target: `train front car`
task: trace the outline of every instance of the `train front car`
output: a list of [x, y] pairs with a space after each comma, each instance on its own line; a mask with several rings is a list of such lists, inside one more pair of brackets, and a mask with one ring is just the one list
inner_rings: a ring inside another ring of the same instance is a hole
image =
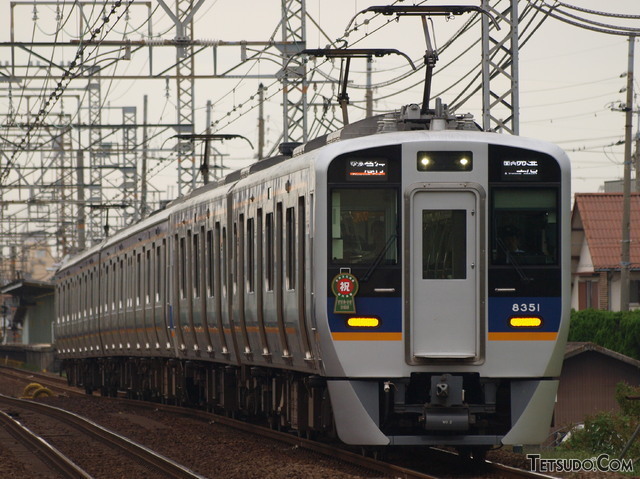
[[368, 445], [450, 445], [480, 451], [498, 444], [539, 444], [548, 434], [568, 329], [570, 173], [568, 157], [551, 144], [491, 133], [447, 130], [386, 133], [329, 144], [318, 157], [318, 194], [316, 243], [326, 246], [315, 250], [316, 277], [318, 329], [324, 344], [322, 354], [339, 437], [346, 443]]

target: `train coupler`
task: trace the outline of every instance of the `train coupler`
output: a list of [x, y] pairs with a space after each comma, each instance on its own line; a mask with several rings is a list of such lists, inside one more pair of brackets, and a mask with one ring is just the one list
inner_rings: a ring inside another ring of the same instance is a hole
[[423, 423], [425, 430], [434, 431], [467, 431], [471, 422], [470, 417], [469, 408], [464, 405], [464, 400], [463, 377], [446, 374], [431, 377], [430, 398], [430, 402], [424, 405], [423, 419]]

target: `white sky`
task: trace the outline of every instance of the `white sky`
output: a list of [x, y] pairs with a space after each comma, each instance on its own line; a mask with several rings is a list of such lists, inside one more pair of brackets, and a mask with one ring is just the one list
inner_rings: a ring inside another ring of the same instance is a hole
[[[625, 78], [619, 78], [627, 69], [628, 37], [586, 31], [549, 17], [520, 50], [520, 134], [557, 143], [568, 152], [573, 164], [573, 192], [597, 191], [604, 181], [622, 176], [623, 145], [611, 146], [624, 139], [624, 113], [611, 111], [611, 107], [625, 101]], [[282, 129], [281, 96], [278, 84], [270, 78], [260, 79], [197, 80], [195, 88], [196, 133], [205, 131], [205, 102], [212, 100], [215, 132], [242, 134], [257, 145], [257, 88], [261, 80], [267, 86], [267, 151], [272, 147]], [[275, 33], [274, 39], [279, 41], [280, 2], [273, 0], [207, 0], [195, 17], [194, 38], [199, 40], [266, 41]], [[102, 82], [103, 102], [112, 109], [104, 109], [102, 123], [121, 121], [120, 106], [138, 107], [138, 123], [142, 122], [143, 94], [149, 95], [149, 123], [172, 123], [176, 121], [176, 83], [157, 80], [115, 80]], [[382, 26], [392, 17], [376, 17], [369, 14], [356, 17], [358, 21], [371, 20], [348, 37], [350, 47], [397, 48], [420, 65], [425, 49], [425, 41], [419, 18], [405, 17]], [[320, 48], [343, 35], [346, 25], [359, 10], [385, 2], [354, 0], [307, 0], [307, 48]], [[75, 15], [60, 29], [56, 23], [56, 12], [72, 13], [73, 1], [62, 1], [37, 7], [38, 20], [33, 21], [33, 2], [25, 2], [14, 10], [17, 14], [16, 41], [36, 40], [70, 42], [77, 30], [77, 19]], [[445, 68], [463, 50], [479, 39], [480, 31], [468, 33], [439, 55], [432, 93], [438, 93], [457, 81], [480, 61], [480, 46], [475, 46], [460, 60]], [[423, 70], [408, 79], [375, 89], [375, 111], [398, 109], [402, 104], [421, 102]], [[364, 90], [355, 87], [364, 83], [365, 60], [353, 60], [350, 77], [356, 85], [348, 90], [353, 104], [349, 114], [352, 121], [363, 117]], [[122, 18], [108, 38], [121, 40], [126, 31], [131, 40], [144, 38], [147, 26], [142, 26], [145, 8], [132, 8], [128, 24]], [[409, 70], [405, 59], [388, 56], [374, 61], [373, 84], [379, 84]], [[584, 8], [640, 15], [637, 0], [582, 0], [574, 3]], [[228, 141], [217, 146], [228, 158], [225, 163], [236, 168], [249, 164], [255, 154], [241, 141]], [[449, 21], [441, 17], [434, 17], [435, 44], [440, 48], [469, 18], [468, 14]], [[116, 73], [143, 74], [148, 71], [148, 50], [143, 50], [128, 61], [119, 61], [111, 71]], [[238, 74], [274, 74], [279, 60], [271, 54], [261, 60], [237, 69]], [[158, 7], [153, 16], [153, 34], [169, 40], [176, 35], [166, 14]], [[153, 181], [164, 184], [175, 181], [175, 164], [151, 162]], [[218, 72], [240, 61], [239, 47], [218, 48]], [[169, 47], [154, 48], [154, 71], [158, 72], [175, 59], [175, 50]], [[212, 53], [209, 49], [197, 57], [196, 72], [211, 73]], [[481, 122], [479, 93], [457, 112], [470, 112]], [[71, 61], [76, 53], [71, 47], [41, 54]], [[588, 16], [600, 22], [618, 25], [638, 25], [630, 20]], [[8, 24], [9, 0], [0, 0], [0, 22]], [[9, 111], [5, 84], [0, 84], [4, 96], [0, 100], [0, 111]], [[154, 140], [152, 147], [172, 145], [168, 134]], [[335, 93], [326, 83], [319, 92], [335, 101]], [[9, 49], [0, 49], [0, 64], [10, 62]], [[336, 62], [333, 68], [323, 67], [323, 71], [337, 78], [340, 65]], [[10, 41], [9, 28], [0, 28], [0, 42]], [[84, 88], [86, 80], [70, 82], [70, 87]], [[442, 97], [447, 104], [456, 92], [456, 87]], [[459, 5], [464, 2], [442, 1], [422, 3]], [[636, 42], [636, 73], [640, 62], [640, 48]], [[43, 91], [50, 92], [55, 88], [55, 83], [47, 83]], [[519, 1], [519, 10], [525, 11], [528, 1]], [[67, 112], [73, 109], [73, 101], [64, 103]], [[637, 115], [634, 115], [634, 137], [637, 131]], [[157, 1], [151, 0], [152, 8], [157, 8]], [[14, 90], [14, 109], [18, 101]], [[321, 25], [321, 33], [312, 21]], [[23, 100], [18, 109], [26, 109]], [[640, 82], [635, 78], [636, 92]], [[341, 116], [336, 105], [335, 116]]]

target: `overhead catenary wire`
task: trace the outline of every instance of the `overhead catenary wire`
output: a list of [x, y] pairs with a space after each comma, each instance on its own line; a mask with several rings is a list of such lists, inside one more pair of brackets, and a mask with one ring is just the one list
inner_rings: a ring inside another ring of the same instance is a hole
[[[550, 5], [544, 0], [526, 0], [531, 7], [536, 9], [557, 20], [579, 28], [596, 32], [614, 35], [622, 35], [626, 36], [633, 35], [640, 35], [640, 27], [628, 27], [621, 25], [608, 24], [575, 15], [563, 10], [563, 8], [569, 9], [569, 5], [557, 1], [554, 5]], [[617, 18], [639, 19], [640, 16], [634, 15], [611, 15], [606, 12], [582, 9], [582, 12], [600, 16], [611, 16]], [[571, 5], [571, 9], [579, 9]]]
[[556, 0], [556, 4], [567, 8], [572, 9], [599, 16], [603, 16], [615, 18], [634, 19], [640, 19], [640, 14], [636, 15], [630, 14], [625, 14], [614, 12], [609, 12], [597, 11], [592, 9], [588, 9]]
[[[39, 127], [49, 113], [48, 109], [53, 101], [54, 105], [62, 94], [73, 78], [72, 71], [79, 67], [79, 62], [86, 47], [91, 43], [84, 43], [79, 46], [75, 59], [69, 64], [70, 68], [65, 70], [62, 78], [43, 105], [20, 142], [18, 147], [13, 153], [11, 157], [0, 173], [0, 184], [3, 184], [13, 164], [18, 153], [23, 150], [25, 145], [34, 129]], [[94, 41], [100, 34], [103, 26], [109, 23], [111, 17], [121, 5], [122, 0], [117, 0], [113, 5], [108, 15], [102, 17], [102, 24], [91, 32], [90, 42]], [[125, 10], [127, 10], [134, 0], [128, 0]], [[122, 12], [118, 18], [122, 17]]]
[[[253, 100], [253, 95], [243, 100], [239, 94], [233, 103], [235, 111], [231, 110], [231, 115], [225, 114], [219, 118], [219, 124], [216, 126], [221, 129], [233, 124], [241, 118], [253, 113], [255, 109], [252, 105]], [[397, 80], [394, 79], [376, 83], [373, 88], [382, 88], [398, 86], [397, 91], [389, 92], [391, 94], [377, 98], [380, 100], [391, 98], [401, 95], [406, 88], [401, 87], [410, 82], [405, 79], [411, 77], [410, 72], [405, 72], [409, 74]], [[333, 107], [331, 104], [327, 109], [319, 106], [314, 110], [314, 117], [311, 129], [316, 132], [320, 132], [322, 127], [323, 122], [328, 125], [332, 119]], [[323, 98], [332, 98], [332, 95], [327, 95], [330, 86], [328, 84], [320, 87], [311, 97], [318, 103], [322, 103]], [[274, 102], [275, 98], [281, 91], [276, 80], [268, 87], [270, 95], [267, 101]], [[106, 62], [100, 64], [106, 68], [112, 65], [117, 65], [117, 60], [109, 61], [108, 54], [101, 50], [100, 56], [95, 56]], [[326, 65], [310, 70], [310, 75], [320, 73], [324, 73], [328, 70], [335, 74], [335, 69]], [[261, 58], [254, 62], [254, 65], [249, 65], [249, 72], [255, 71], [270, 53], [265, 51]], [[234, 83], [234, 87], [230, 91], [239, 91], [242, 85], [249, 80], [242, 79]], [[103, 97], [103, 104], [114, 99], [108, 94]], [[360, 108], [361, 100], [353, 100], [354, 108]], [[354, 84], [349, 88], [366, 88], [366, 85]], [[364, 28], [369, 27], [361, 24], [360, 23], [359, 28], [361, 34]], [[160, 160], [164, 165], [170, 166], [168, 161]], [[418, 85], [422, 82], [422, 78], [419, 81], [415, 82], [414, 87]], [[164, 107], [170, 106], [170, 102], [166, 101]], [[239, 115], [236, 120], [230, 121], [233, 117]], [[437, 69], [437, 71], [442, 71], [445, 66]], [[113, 31], [121, 32], [121, 27]], [[362, 39], [371, 35], [370, 31]], [[112, 89], [110, 85], [107, 89], [108, 92]], [[397, 21], [394, 18], [390, 21]], [[352, 32], [352, 37], [356, 35]]]
[[[354, 23], [352, 28], [348, 30], [341, 36], [336, 39], [332, 44], [337, 45], [341, 44], [344, 46], [349, 45], [353, 46], [359, 43], [369, 36], [372, 33], [367, 33], [349, 44], [347, 39], [351, 34], [355, 32], [364, 25], [370, 23], [370, 20], [366, 20], [359, 24], [358, 23]], [[220, 122], [225, 119], [222, 116], [220, 119], [212, 122], [212, 126], [216, 127], [218, 132], [233, 123], [229, 122], [220, 126]], [[376, 28], [373, 32], [376, 32], [383, 28], [390, 23], [397, 21], [394, 19], [387, 19], [384, 23]], [[313, 70], [319, 69], [321, 65], [325, 64], [330, 60], [325, 60], [319, 63]], [[417, 4], [419, 5], [424, 4], [427, 0], [423, 0]], [[278, 29], [276, 29], [272, 35], [274, 39]], [[253, 109], [243, 112], [241, 116], [247, 113]], [[401, 0], [396, 0], [392, 3], [395, 4]], [[379, 16], [382, 14], [376, 14], [374, 18]], [[273, 82], [272, 85], [278, 84], [277, 82]], [[280, 88], [276, 93], [281, 92]], [[337, 78], [333, 80], [337, 82]], [[233, 122], [237, 121], [236, 118]], [[245, 104], [248, 102], [242, 102]]]

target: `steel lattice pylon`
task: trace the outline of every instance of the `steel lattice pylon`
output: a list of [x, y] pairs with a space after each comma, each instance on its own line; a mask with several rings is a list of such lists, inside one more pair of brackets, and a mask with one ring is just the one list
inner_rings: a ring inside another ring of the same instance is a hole
[[519, 135], [519, 104], [518, 61], [519, 53], [518, 30], [518, 0], [507, 0], [509, 6], [503, 10], [498, 9], [502, 0], [482, 0], [481, 6], [487, 12], [494, 17], [501, 26], [500, 30], [496, 29], [494, 25], [486, 15], [482, 15], [482, 70], [483, 114], [482, 123], [484, 131], [503, 131], [515, 135]]
[[[87, 85], [87, 94], [89, 125], [94, 125], [94, 128], [89, 128], [89, 143], [88, 147], [89, 157], [89, 180], [87, 200], [89, 204], [100, 205], [103, 203], [103, 190], [102, 192], [103, 178], [104, 156], [102, 151], [102, 133], [100, 129], [101, 121], [101, 90], [100, 81], [95, 79], [90, 79]], [[98, 208], [88, 208], [87, 215], [87, 238], [91, 244], [97, 244], [104, 237], [103, 222], [103, 210]]]
[[[158, 0], [159, 4], [176, 24], [176, 35], [175, 39], [178, 44], [176, 51], [177, 119], [178, 129], [177, 133], [182, 135], [194, 133], [194, 122], [195, 118], [194, 101], [195, 82], [194, 77], [194, 53], [193, 48], [190, 44], [193, 39], [193, 17], [205, 0], [198, 0], [194, 6], [194, 0], [176, 0], [175, 13], [170, 10], [164, 0]], [[178, 140], [176, 147], [176, 153], [178, 164], [178, 194], [181, 196], [196, 186], [195, 152], [193, 142], [186, 140]]]
[[122, 182], [120, 188], [123, 196], [122, 201], [123, 205], [127, 205], [123, 211], [124, 224], [128, 225], [140, 220], [140, 214], [138, 188], [138, 181], [139, 177], [137, 169], [138, 150], [137, 133], [137, 107], [122, 107], [123, 127], [123, 159], [120, 169], [122, 176]]
[[77, 212], [72, 206], [74, 197], [73, 180], [73, 169], [66, 168], [72, 153], [71, 132], [71, 128], [67, 126], [71, 118], [65, 118], [66, 115], [58, 115], [58, 123], [65, 126], [59, 134], [50, 133], [54, 138], [53, 147], [54, 151], [51, 163], [58, 172], [56, 181], [58, 188], [53, 188], [53, 202], [54, 208], [57, 202], [57, 221], [56, 236], [58, 244], [62, 254], [66, 254], [75, 249], [76, 247], [70, 239], [74, 238], [74, 229], [76, 225], [70, 219], [75, 217]]
[[[177, 92], [177, 122], [180, 126], [179, 134], [194, 134], [194, 92], [195, 88], [193, 76], [194, 66], [193, 46], [181, 47], [176, 48]], [[177, 146], [178, 170], [178, 194], [182, 195], [196, 186], [195, 152], [193, 142], [189, 141], [179, 140]], [[184, 40], [193, 40], [193, 14], [197, 8], [193, 6], [193, 0], [176, 0], [176, 15], [182, 25], [182, 31], [176, 33]]]
[[[282, 37], [283, 45], [278, 47], [283, 57], [283, 67], [280, 73], [283, 86], [283, 142], [307, 142], [307, 93], [308, 85], [306, 77], [306, 65], [303, 56], [295, 55], [306, 48], [306, 9], [305, 0], [281, 0], [282, 10]], [[287, 45], [286, 42], [295, 42]]]

